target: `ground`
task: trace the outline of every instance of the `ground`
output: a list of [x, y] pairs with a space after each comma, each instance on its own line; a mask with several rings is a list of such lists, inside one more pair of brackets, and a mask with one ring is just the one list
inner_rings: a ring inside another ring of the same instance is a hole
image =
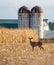
[[45, 38], [45, 40], [41, 40], [43, 44], [42, 43], [42, 47], [44, 48], [44, 50], [42, 49], [40, 50], [41, 49], [37, 46], [34, 47], [34, 51], [32, 48], [32, 47], [29, 42], [29, 37], [33, 37], [32, 43], [33, 41], [38, 42], [39, 40], [37, 35], [37, 31], [36, 30], [28, 29], [12, 29], [0, 28], [0, 65], [54, 65], [54, 39], [49, 40], [51, 39], [46, 40]]
[[42, 48], [43, 46], [44, 50], [41, 49], [40, 51], [40, 48], [38, 46], [33, 49], [35, 50], [32, 50], [32, 48], [30, 44], [31, 43], [0, 43], [0, 65], [54, 65], [54, 43], [43, 43]]

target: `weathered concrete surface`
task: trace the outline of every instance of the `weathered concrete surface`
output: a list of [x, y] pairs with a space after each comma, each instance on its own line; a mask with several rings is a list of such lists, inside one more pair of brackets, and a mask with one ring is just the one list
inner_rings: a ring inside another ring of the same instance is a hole
[[0, 65], [54, 65], [54, 44], [49, 43], [51, 44], [43, 44], [43, 46], [44, 50], [40, 50], [40, 48], [39, 47], [35, 47], [33, 51], [32, 48], [30, 44], [31, 43], [16, 43], [18, 44], [14, 43], [16, 44], [12, 43], [0, 43]]

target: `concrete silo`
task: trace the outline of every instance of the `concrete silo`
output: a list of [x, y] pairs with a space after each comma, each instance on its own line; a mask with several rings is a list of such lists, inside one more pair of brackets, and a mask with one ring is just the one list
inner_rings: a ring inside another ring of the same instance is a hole
[[44, 30], [43, 29], [43, 13], [42, 9], [38, 6], [36, 6], [32, 8], [31, 11], [31, 28], [35, 29], [39, 32], [38, 33], [39, 38], [43, 38], [43, 34]]
[[18, 15], [18, 28], [29, 28], [30, 22], [29, 24], [30, 19], [30, 15], [29, 17], [30, 13], [29, 9], [25, 6], [21, 6], [23, 7], [19, 8]]

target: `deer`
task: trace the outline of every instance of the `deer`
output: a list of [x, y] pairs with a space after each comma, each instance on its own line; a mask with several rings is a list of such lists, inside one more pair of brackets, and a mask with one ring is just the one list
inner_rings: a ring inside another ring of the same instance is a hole
[[30, 41], [34, 38], [32, 37], [30, 38], [29, 39], [31, 47], [32, 45], [32, 50], [34, 50], [34, 47], [38, 46], [40, 49], [40, 50], [43, 49], [44, 51], [44, 48], [42, 46], [42, 42], [40, 40], [37, 42]]

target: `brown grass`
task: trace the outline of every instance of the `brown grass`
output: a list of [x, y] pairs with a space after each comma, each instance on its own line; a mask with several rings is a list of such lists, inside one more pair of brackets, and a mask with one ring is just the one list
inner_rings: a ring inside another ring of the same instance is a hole
[[22, 43], [29, 42], [29, 38], [28, 40], [29, 37], [33, 37], [33, 41], [38, 41], [38, 38], [36, 30], [28, 29], [10, 29], [4, 28], [0, 28], [0, 43]]
[[[36, 42], [38, 39], [37, 32], [35, 30], [29, 29], [12, 29], [0, 28], [0, 65], [54, 65], [54, 44], [50, 43], [51, 44], [47, 43], [48, 44], [44, 43], [43, 45], [44, 51], [39, 49], [39, 47], [35, 47], [34, 50], [35, 51], [32, 51], [32, 47], [31, 47], [30, 43], [27, 44], [23, 42], [29, 42], [28, 37], [33, 37], [34, 38], [33, 41], [35, 40]], [[19, 44], [22, 43], [24, 44]], [[18, 44], [15, 44], [16, 43]]]
[[29, 42], [28, 44], [24, 43], [23, 44], [17, 43], [18, 44], [13, 43], [9, 44], [11, 43], [2, 43], [4, 44], [0, 43], [0, 65], [54, 65], [54, 44], [47, 44], [43, 45], [44, 49], [44, 51], [39, 49], [39, 47], [35, 47], [33, 51], [32, 52], [32, 48]]

